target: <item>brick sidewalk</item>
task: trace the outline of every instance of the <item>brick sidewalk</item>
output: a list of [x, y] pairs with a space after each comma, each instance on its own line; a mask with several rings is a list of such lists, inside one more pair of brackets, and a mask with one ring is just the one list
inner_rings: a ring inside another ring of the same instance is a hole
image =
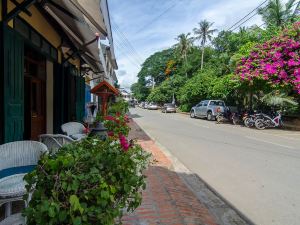
[[155, 165], [150, 167], [146, 172], [147, 178], [147, 187], [143, 194], [143, 198], [142, 205], [138, 208], [132, 214], [128, 214], [123, 217], [122, 221], [124, 225], [148, 225], [153, 224], [180, 225], [178, 224], [187, 225], [191, 225], [195, 224], [200, 225], [212, 225], [217, 224], [208, 210], [187, 187], [176, 173], [171, 170], [172, 166], [171, 162], [164, 154], [136, 123], [132, 119], [130, 123], [131, 130], [129, 138], [132, 139], [137, 139], [139, 144], [146, 150], [151, 152], [156, 160], [158, 161]]

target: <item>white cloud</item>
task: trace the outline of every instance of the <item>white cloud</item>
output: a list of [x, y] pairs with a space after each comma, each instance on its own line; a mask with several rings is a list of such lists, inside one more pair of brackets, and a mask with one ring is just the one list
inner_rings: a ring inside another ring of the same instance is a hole
[[[113, 33], [116, 45], [115, 49], [120, 71], [118, 77], [120, 85], [128, 88], [133, 83], [137, 81], [136, 76], [140, 69], [140, 64], [148, 57], [155, 52], [171, 46], [176, 43], [175, 38], [181, 33], [192, 32], [192, 28], [197, 27], [198, 22], [204, 19], [214, 23], [214, 27], [220, 31], [228, 28], [260, 4], [263, 0], [212, 0], [208, 1], [192, 0], [177, 0], [176, 5], [164, 14], [161, 14], [175, 2], [171, 0], [128, 0], [124, 1], [120, 0], [110, 0], [110, 13], [113, 23], [117, 23], [119, 28], [129, 40], [140, 56], [136, 56], [132, 49], [128, 48], [126, 43], [124, 43], [124, 37], [115, 31]], [[261, 17], [257, 15], [242, 26], [249, 26], [255, 24], [261, 25]], [[158, 19], [152, 22], [159, 15], [161, 15]], [[121, 72], [126, 70], [126, 75]]]

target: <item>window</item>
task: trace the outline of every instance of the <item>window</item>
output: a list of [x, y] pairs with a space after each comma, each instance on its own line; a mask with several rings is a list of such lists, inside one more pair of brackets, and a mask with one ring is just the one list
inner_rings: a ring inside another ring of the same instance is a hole
[[212, 101], [211, 100], [210, 105], [215, 106], [224, 106], [224, 102], [222, 101]]
[[29, 39], [30, 30], [28, 25], [27, 27], [27, 24], [26, 24], [21, 20], [17, 18], [15, 18], [14, 21], [14, 26], [15, 30], [17, 30], [23, 37], [24, 35], [24, 37]]
[[56, 60], [57, 60], [58, 56], [58, 54], [57, 49], [56, 49], [53, 47], [51, 47], [51, 57]]
[[36, 31], [32, 30], [31, 33], [31, 40], [33, 44], [40, 48], [41, 46], [41, 38], [40, 36]]
[[50, 55], [50, 44], [45, 40], [43, 40], [42, 43], [42, 50], [46, 53]]

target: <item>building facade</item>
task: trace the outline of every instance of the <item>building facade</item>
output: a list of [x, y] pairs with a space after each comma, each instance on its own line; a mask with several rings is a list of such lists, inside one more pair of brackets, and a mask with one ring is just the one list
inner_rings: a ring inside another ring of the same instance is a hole
[[108, 9], [106, 0], [92, 0], [88, 1], [82, 0], [55, 0], [47, 1], [25, 0], [2, 0], [0, 7], [0, 87], [0, 143], [27, 139], [36, 140], [40, 134], [49, 133], [59, 133], [61, 124], [71, 121], [82, 121], [85, 110], [85, 104], [88, 98], [86, 90], [96, 85], [93, 81], [105, 78], [106, 62], [100, 57], [101, 53], [100, 44], [101, 40], [107, 39], [110, 45], [113, 45]]

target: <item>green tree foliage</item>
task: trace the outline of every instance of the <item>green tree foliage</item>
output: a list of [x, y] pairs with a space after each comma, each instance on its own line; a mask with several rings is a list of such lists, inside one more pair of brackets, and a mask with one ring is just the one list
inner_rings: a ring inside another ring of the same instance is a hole
[[200, 41], [201, 45], [202, 52], [201, 57], [201, 70], [203, 69], [204, 57], [205, 46], [207, 42], [212, 40], [212, 35], [218, 30], [214, 29], [211, 29], [213, 23], [209, 22], [206, 20], [202, 20], [202, 21], [197, 24], [199, 24], [199, 28], [195, 28], [193, 29], [195, 36], [196, 34], [195, 39]]
[[193, 45], [192, 38], [188, 37], [190, 36], [190, 33], [186, 34], [180, 34], [176, 39], [178, 42], [175, 46], [177, 53], [178, 59], [179, 57], [182, 61], [183, 66], [185, 71], [186, 77], [188, 77], [187, 69], [188, 63], [188, 54], [190, 51]]
[[258, 12], [262, 17], [263, 20], [267, 26], [273, 26], [282, 27], [286, 24], [290, 22], [294, 22], [296, 17], [296, 9], [299, 8], [299, 2], [295, 10], [293, 10], [294, 3], [295, 5], [296, 0], [290, 0], [285, 4], [280, 0], [270, 0], [267, 5], [266, 7], [263, 7], [258, 10]]
[[139, 78], [141, 82], [142, 80], [146, 81], [146, 84], [146, 85], [150, 83], [147, 82], [149, 79], [147, 78], [151, 77], [154, 78], [154, 81], [156, 85], [158, 85], [165, 80], [166, 76], [165, 77], [165, 72], [167, 64], [170, 60], [175, 60], [175, 48], [170, 48], [165, 50], [158, 52], [155, 53], [146, 59], [146, 60], [143, 64], [141, 70], [138, 74], [138, 78]]
[[172, 102], [173, 94], [174, 94], [176, 98], [179, 89], [184, 83], [186, 79], [184, 77], [177, 75], [176, 75], [161, 83], [161, 85], [153, 89], [147, 99], [150, 102], [154, 102], [162, 104], [163, 103], [168, 103]]
[[132, 84], [131, 88], [131, 92], [132, 92], [134, 97], [139, 101], [144, 101], [146, 99], [150, 92], [150, 89], [149, 88], [145, 86], [146, 82], [142, 83], [143, 82], [139, 82]]
[[210, 89], [216, 77], [214, 74], [214, 71], [210, 70], [206, 70], [202, 72], [198, 71], [196, 75], [187, 81], [184, 86], [182, 86], [179, 90], [179, 95], [178, 99], [179, 101], [182, 105], [181, 109], [186, 109], [191, 107], [200, 101], [210, 96]]
[[214, 99], [219, 99], [223, 100], [229, 105], [233, 105], [238, 104], [240, 89], [241, 84], [234, 74], [229, 74], [222, 77], [216, 78], [212, 81], [212, 86], [210, 87], [209, 96]]

